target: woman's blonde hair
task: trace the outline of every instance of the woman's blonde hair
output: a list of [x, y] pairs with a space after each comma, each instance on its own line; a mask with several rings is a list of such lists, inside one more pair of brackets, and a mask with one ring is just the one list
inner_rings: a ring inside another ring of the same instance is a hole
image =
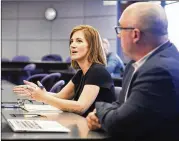
[[[100, 35], [96, 29], [91, 26], [87, 25], [81, 25], [77, 26], [73, 28], [71, 33], [70, 35], [70, 39], [71, 39], [74, 33], [81, 30], [83, 31], [84, 35], [85, 38], [88, 43], [89, 47], [89, 50], [87, 56], [88, 54], [88, 61], [91, 63], [95, 63], [102, 64], [106, 65], [106, 58], [103, 47], [102, 46], [102, 41]], [[71, 64], [74, 69], [80, 69], [80, 68], [77, 62], [73, 60], [72, 59]], [[70, 46], [70, 43], [69, 44]]]

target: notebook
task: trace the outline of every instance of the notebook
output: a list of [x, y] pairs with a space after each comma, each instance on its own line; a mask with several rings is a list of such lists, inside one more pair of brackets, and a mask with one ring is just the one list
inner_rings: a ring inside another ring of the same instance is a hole
[[71, 131], [67, 128], [63, 126], [59, 123], [55, 121], [44, 120], [30, 119], [7, 119], [7, 122], [8, 124], [14, 132], [69, 132]]
[[53, 112], [58, 112], [59, 113], [64, 112], [59, 109], [50, 105], [43, 105], [29, 104], [24, 104], [24, 106], [22, 108], [29, 112], [33, 112], [38, 111], [38, 112], [43, 111], [43, 112], [46, 111]]

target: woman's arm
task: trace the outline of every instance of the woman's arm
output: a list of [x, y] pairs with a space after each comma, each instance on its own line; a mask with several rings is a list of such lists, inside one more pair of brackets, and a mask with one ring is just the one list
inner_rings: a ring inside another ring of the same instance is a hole
[[[47, 104], [51, 105], [60, 109], [64, 111], [73, 112], [80, 114], [83, 114], [91, 105], [95, 100], [99, 92], [100, 89], [101, 88], [95, 85], [85, 85], [83, 89], [82, 93], [79, 98], [78, 101], [68, 100], [55, 97], [46, 93], [43, 93], [42, 101]], [[37, 94], [40, 94], [40, 92], [35, 92], [37, 93], [32, 94], [34, 98], [38, 96]], [[40, 91], [42, 91], [41, 89]], [[63, 96], [63, 93], [62, 94]]]
[[[46, 91], [45, 89], [44, 93], [47, 93], [52, 96], [63, 99], [71, 99], [74, 95], [74, 85], [72, 81], [71, 81], [58, 93], [46, 92]], [[33, 83], [28, 81], [24, 81], [24, 83], [27, 85], [19, 85], [14, 87], [13, 90], [14, 93], [24, 96], [31, 96], [31, 95], [28, 90], [27, 87], [29, 85], [33, 91], [33, 88], [38, 88], [38, 86], [37, 85]], [[41, 99], [38, 98], [40, 102]]]

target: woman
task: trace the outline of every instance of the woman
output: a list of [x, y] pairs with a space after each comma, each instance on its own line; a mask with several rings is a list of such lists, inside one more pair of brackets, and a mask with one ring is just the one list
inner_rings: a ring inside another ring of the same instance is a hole
[[26, 81], [23, 82], [29, 86], [25, 88], [24, 85], [20, 86], [16, 86], [13, 90], [15, 93], [22, 94], [24, 93], [29, 96], [33, 99], [40, 101], [58, 108], [64, 111], [73, 112], [77, 113], [81, 115], [85, 116], [94, 109], [94, 105], [96, 101], [102, 101], [111, 103], [115, 100], [114, 91], [114, 86], [112, 78], [108, 72], [105, 68], [106, 58], [103, 50], [100, 36], [97, 30], [92, 27], [88, 25], [80, 25], [73, 28], [70, 37], [70, 53], [72, 61], [72, 67], [79, 70], [69, 82], [59, 93], [53, 94], [49, 94], [45, 89], [41, 90], [36, 84]]

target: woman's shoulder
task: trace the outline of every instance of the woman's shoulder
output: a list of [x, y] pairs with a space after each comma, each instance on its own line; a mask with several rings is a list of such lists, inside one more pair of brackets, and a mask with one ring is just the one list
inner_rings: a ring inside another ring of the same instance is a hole
[[90, 71], [93, 72], [103, 72], [107, 71], [104, 64], [101, 64], [95, 63], [90, 67]]
[[89, 71], [89, 73], [92, 73], [97, 75], [98, 73], [100, 76], [105, 75], [110, 75], [108, 71], [106, 69], [105, 65], [101, 64], [98, 64], [96, 63], [92, 65]]
[[80, 69], [78, 70], [77, 71], [74, 75], [72, 79], [72, 80], [78, 78], [80, 78], [82, 75], [82, 70]]
[[91, 67], [91, 69], [105, 69], [105, 65], [103, 64], [94, 63]]

